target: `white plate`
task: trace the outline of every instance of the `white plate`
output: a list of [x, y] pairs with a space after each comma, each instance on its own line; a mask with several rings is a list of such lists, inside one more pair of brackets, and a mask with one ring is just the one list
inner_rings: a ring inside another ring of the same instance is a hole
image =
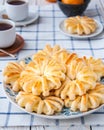
[[[104, 105], [102, 105], [99, 107], [95, 109], [87, 111], [88, 112], [73, 112], [69, 110], [71, 109], [67, 108], [63, 108], [63, 110], [59, 113], [58, 113], [55, 115], [50, 116], [41, 114], [38, 114], [34, 112], [28, 112], [23, 108], [22, 108], [17, 104], [15, 98], [16, 100], [16, 97], [17, 93], [13, 92], [9, 85], [6, 85], [4, 82], [3, 84], [3, 88], [7, 97], [10, 101], [10, 102], [14, 104], [22, 110], [26, 112], [35, 116], [44, 118], [55, 119], [69, 119], [76, 118], [87, 115], [96, 111], [102, 107], [104, 106]], [[25, 63], [29, 63], [31, 61], [31, 57], [30, 56], [23, 59], [25, 62]]]
[[34, 22], [38, 19], [39, 15], [38, 13], [30, 12], [29, 15], [25, 20], [21, 21], [15, 22], [16, 26], [25, 26], [30, 24]]
[[81, 35], [75, 34], [71, 34], [65, 29], [64, 24], [64, 19], [61, 23], [60, 21], [59, 27], [61, 32], [66, 35], [71, 37], [81, 39], [90, 38], [96, 36], [102, 32], [103, 30], [103, 25], [101, 23], [96, 20], [95, 20], [97, 24], [97, 28], [95, 32], [91, 34], [87, 35]]

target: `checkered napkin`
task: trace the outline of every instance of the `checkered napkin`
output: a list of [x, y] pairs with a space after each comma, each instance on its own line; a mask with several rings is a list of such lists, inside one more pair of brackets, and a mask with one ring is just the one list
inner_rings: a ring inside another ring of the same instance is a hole
[[[10, 103], [5, 94], [3, 88], [2, 79], [3, 81], [2, 72], [2, 71], [4, 67], [8, 62], [12, 61], [16, 61], [22, 58], [35, 53], [37, 51], [43, 49], [45, 45], [49, 43], [53, 46], [53, 45], [58, 44], [63, 48], [65, 48], [70, 51], [78, 53], [80, 55], [93, 56], [96, 58], [102, 58], [103, 61], [104, 59], [104, 32], [99, 35], [93, 38], [83, 39], [75, 39], [71, 37], [68, 37], [62, 34], [59, 30], [59, 24], [62, 20], [66, 18], [63, 14], [59, 9], [57, 5], [51, 4], [53, 5], [49, 5], [42, 7], [31, 7], [31, 11], [37, 10], [40, 16], [40, 17], [35, 23], [30, 25], [26, 27], [17, 27], [16, 29], [17, 33], [21, 35], [25, 40], [25, 44], [24, 48], [17, 53], [17, 57], [18, 58], [14, 59], [10, 57], [0, 57], [0, 126], [33, 126], [37, 125], [58, 126], [63, 126], [84, 124], [89, 125], [87, 124], [94, 125], [104, 125], [104, 108], [102, 108], [98, 111], [94, 113], [87, 116], [75, 119], [65, 120], [53, 120], [41, 118], [31, 115], [28, 114], [18, 108], [13, 104]], [[85, 15], [96, 19], [102, 23], [104, 22], [99, 12], [99, 7], [96, 5], [90, 5], [88, 9], [86, 10]], [[97, 121], [96, 119], [97, 116]]]

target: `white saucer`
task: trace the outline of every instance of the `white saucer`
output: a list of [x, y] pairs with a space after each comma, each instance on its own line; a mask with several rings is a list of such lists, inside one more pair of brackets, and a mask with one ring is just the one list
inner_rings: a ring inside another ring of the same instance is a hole
[[[16, 26], [25, 26], [31, 24], [36, 21], [39, 17], [39, 14], [36, 12], [29, 12], [29, 16], [24, 20], [20, 21], [14, 21]], [[4, 15], [2, 14], [6, 15], [5, 11], [4, 13], [1, 14]], [[3, 16], [2, 17], [3, 19]], [[7, 17], [8, 17], [8, 16], [7, 15]]]
[[69, 36], [75, 38], [81, 39], [90, 38], [96, 36], [102, 32], [103, 30], [103, 25], [99, 22], [96, 20], [95, 20], [97, 24], [97, 28], [95, 32], [91, 34], [87, 35], [81, 35], [75, 34], [71, 34], [65, 29], [64, 24], [64, 19], [61, 23], [60, 21], [59, 27], [61, 32], [67, 36]]
[[34, 14], [34, 12], [30, 12], [28, 18], [24, 19], [26, 20], [16, 22], [14, 21], [16, 26], [25, 26], [30, 24], [34, 22], [38, 19], [39, 15], [39, 14], [35, 12]]

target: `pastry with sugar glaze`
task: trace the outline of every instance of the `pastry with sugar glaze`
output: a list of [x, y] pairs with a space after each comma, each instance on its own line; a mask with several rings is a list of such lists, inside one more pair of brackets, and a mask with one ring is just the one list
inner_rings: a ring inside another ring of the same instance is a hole
[[4, 81], [6, 84], [10, 84], [13, 90], [15, 91], [19, 91], [21, 88], [19, 84], [19, 80], [21, 72], [26, 68], [26, 64], [22, 61], [20, 63], [14, 62], [9, 62], [6, 66], [3, 72], [4, 77]]
[[16, 97], [16, 100], [19, 106], [23, 107], [29, 112], [35, 112], [39, 114], [43, 114], [41, 113], [48, 115], [52, 115], [56, 113], [61, 111], [64, 105], [64, 104], [63, 100], [57, 97], [53, 96], [45, 97], [42, 99], [41, 97], [33, 95], [32, 93], [28, 93], [21, 91], [20, 91]]
[[103, 104], [104, 104], [104, 85], [98, 83], [94, 89], [89, 91], [85, 94], [81, 96], [77, 96], [75, 100], [70, 100], [70, 98], [66, 98], [65, 101], [65, 106], [68, 107], [73, 111], [77, 111], [79, 110], [83, 112], [88, 111], [90, 109], [94, 109], [98, 107]]
[[77, 16], [75, 17], [70, 17], [64, 21], [64, 26], [67, 31], [71, 34], [76, 34], [81, 35], [85, 34], [84, 35], [92, 34], [91, 33], [95, 32], [95, 31], [97, 28], [97, 24], [94, 19], [90, 18], [86, 16]]
[[66, 74], [69, 79], [70, 80], [66, 80], [65, 82], [66, 83], [62, 85], [59, 89], [55, 90], [55, 95], [59, 96], [63, 99], [65, 99], [67, 97], [71, 98], [70, 99], [70, 100], [74, 100], [75, 99], [77, 95], [81, 95], [80, 96], [86, 93], [88, 90], [93, 89], [95, 88], [97, 79], [96, 73], [93, 72], [89, 67], [84, 64], [83, 60], [78, 58], [77, 60], [70, 61], [72, 62], [67, 66], [67, 70]]
[[104, 70], [103, 72], [104, 68], [104, 64], [102, 60], [100, 59], [96, 59], [92, 57], [88, 58], [84, 56], [83, 59], [86, 65], [90, 67], [97, 75], [97, 78], [99, 82], [102, 76], [104, 76]]
[[38, 59], [44, 60], [48, 58], [53, 59], [62, 63], [65, 63], [70, 53], [71, 52], [66, 51], [68, 50], [62, 49], [59, 45], [55, 45], [53, 48], [48, 44], [47, 44], [44, 49], [39, 51], [35, 54], [34, 54], [32, 58], [33, 60], [34, 61]]
[[21, 80], [20, 84], [24, 91], [28, 92], [32, 92], [34, 95], [38, 95], [43, 94], [43, 96], [48, 96], [51, 90], [53, 89], [57, 89], [61, 86], [61, 82], [65, 79], [65, 75], [66, 69], [64, 65], [60, 64], [58, 64], [60, 63], [53, 60], [49, 59], [43, 61], [42, 62], [39, 58], [37, 62], [37, 59], [36, 61], [32, 61], [28, 64], [27, 68], [21, 73], [20, 81]]

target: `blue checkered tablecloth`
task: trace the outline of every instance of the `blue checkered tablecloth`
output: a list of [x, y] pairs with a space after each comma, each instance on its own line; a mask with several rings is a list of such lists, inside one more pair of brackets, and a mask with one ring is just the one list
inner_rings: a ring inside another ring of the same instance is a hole
[[[55, 3], [51, 5], [49, 5], [41, 7], [31, 6], [30, 11], [36, 11], [39, 13], [40, 17], [35, 23], [25, 27], [17, 27], [16, 29], [17, 33], [23, 37], [25, 41], [25, 45], [23, 49], [22, 49], [17, 53], [16, 54], [17, 58], [5, 57], [0, 57], [0, 126], [32, 126], [39, 125], [56, 126], [60, 126], [77, 125], [81, 124], [90, 125], [104, 125], [104, 108], [102, 108], [98, 111], [84, 117], [68, 120], [52, 120], [41, 118], [36, 117], [32, 115], [30, 115], [22, 111], [14, 105], [10, 103], [5, 94], [4, 95], [2, 80], [3, 82], [2, 71], [3, 69], [6, 64], [11, 61], [16, 61], [25, 57], [33, 54], [39, 50], [43, 49], [46, 44], [51, 44], [53, 47], [55, 44], [59, 44], [62, 48], [66, 48], [66, 49], [79, 54], [79, 56], [85, 55], [89, 57], [89, 56], [93, 56], [96, 58], [102, 58], [103, 61], [104, 59], [104, 32], [97, 36], [92, 38], [84, 39], [75, 39], [71, 37], [68, 37], [62, 34], [59, 30], [59, 24], [62, 20], [66, 18]], [[93, 4], [88, 6], [90, 7], [86, 10], [85, 15], [94, 18], [103, 24], [103, 20], [101, 14], [100, 16], [99, 7]]]

